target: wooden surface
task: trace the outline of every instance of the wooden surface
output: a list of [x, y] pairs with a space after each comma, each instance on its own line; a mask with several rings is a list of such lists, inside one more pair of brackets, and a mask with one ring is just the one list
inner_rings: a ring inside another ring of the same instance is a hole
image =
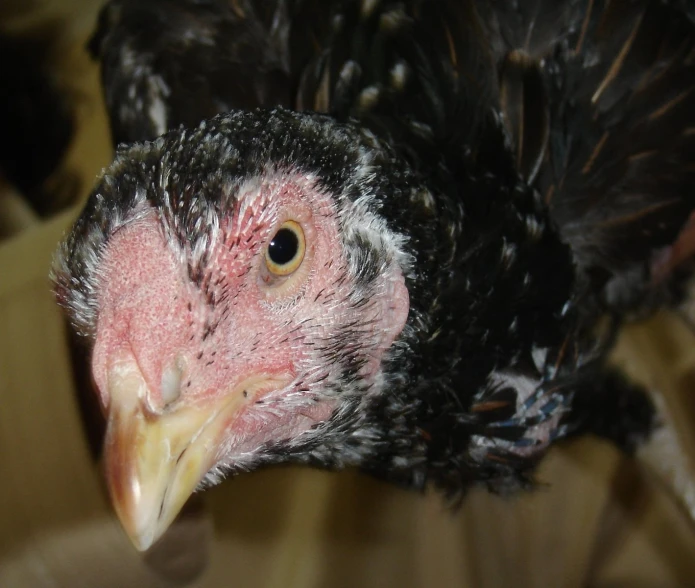
[[[91, 458], [76, 402], [63, 320], [50, 295], [47, 273], [54, 246], [77, 211], [31, 228], [0, 246], [0, 587], [145, 587], [172, 586], [273, 588], [354, 587], [596, 587], [695, 587], [695, 536], [682, 515], [638, 469], [606, 445], [592, 439], [573, 443], [552, 452], [538, 475], [548, 485], [533, 494], [510, 501], [475, 492], [458, 513], [448, 512], [437, 495], [421, 496], [404, 492], [352, 472], [329, 474], [309, 470], [277, 469], [246, 475], [227, 482], [203, 494], [204, 512], [195, 511], [175, 528], [166, 548], [144, 558], [132, 549], [108, 506], [99, 467]], [[84, 195], [110, 154], [96, 70], [81, 50], [95, 13], [94, 2], [37, 2], [48, 17], [65, 20], [69, 32], [58, 61], [76, 94], [79, 131], [64, 163], [82, 176]], [[634, 327], [623, 337], [616, 359], [648, 384], [666, 393], [692, 448], [695, 444], [695, 347], [692, 335], [670, 316], [659, 317], [647, 325]], [[38, 18], [35, 13], [16, 19], [17, 27], [29, 26]], [[66, 16], [72, 6], [80, 17]], [[195, 581], [184, 581], [201, 570]]]

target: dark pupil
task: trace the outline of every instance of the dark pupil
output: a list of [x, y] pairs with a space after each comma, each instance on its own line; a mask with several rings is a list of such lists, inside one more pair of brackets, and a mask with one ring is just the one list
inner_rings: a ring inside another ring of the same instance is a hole
[[298, 251], [298, 239], [295, 233], [291, 230], [286, 228], [281, 228], [275, 235], [271, 241], [268, 248], [268, 255], [271, 261], [278, 265], [283, 265], [293, 260]]

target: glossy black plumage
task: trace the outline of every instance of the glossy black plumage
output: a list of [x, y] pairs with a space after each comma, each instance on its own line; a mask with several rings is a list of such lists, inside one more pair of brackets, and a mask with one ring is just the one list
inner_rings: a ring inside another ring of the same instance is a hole
[[[372, 153], [373, 207], [395, 232], [409, 236], [405, 252], [416, 260], [406, 281], [410, 298], [409, 323], [384, 367], [390, 387], [364, 405], [350, 398], [325, 426], [325, 435], [306, 442], [281, 439], [265, 448], [256, 464], [292, 461], [327, 467], [354, 465], [404, 485], [422, 487], [430, 481], [455, 496], [477, 481], [500, 491], [530, 484], [533, 468], [555, 439], [588, 432], [608, 437], [628, 451], [647, 438], [654, 424], [654, 411], [645, 393], [604, 366], [616, 327], [628, 317], [681, 302], [691, 263], [688, 258], [662, 275], [660, 260], [679, 238], [695, 205], [695, 91], [695, 33], [680, 4], [655, 1], [613, 3], [596, 1], [474, 2], [298, 2], [255, 3], [159, 0], [141, 9], [136, 2], [121, 0], [108, 6], [93, 44], [102, 60], [106, 96], [116, 143], [143, 140], [231, 109], [274, 106], [327, 113], [296, 115], [283, 109], [223, 114], [194, 131], [174, 131], [159, 142], [120, 151], [118, 164], [108, 171], [64, 248], [56, 268], [57, 293], [72, 310], [76, 324], [90, 331], [78, 308], [91, 302], [89, 259], [109, 240], [113, 219], [127, 217], [135, 186], [157, 190], [154, 174], [161, 174], [160, 161], [181, 173], [166, 189], [183, 186], [215, 203], [214, 179], [218, 170], [236, 179], [255, 174], [265, 163], [291, 163], [320, 178], [326, 189], [339, 194], [360, 172], [359, 148]], [[171, 212], [156, 193], [148, 201], [185, 221], [181, 240], [198, 238], [188, 211]], [[380, 258], [365, 246], [365, 284]], [[215, 159], [229, 141], [241, 151], [238, 160]], [[597, 333], [598, 321], [607, 314], [609, 325]], [[152, 87], [158, 106], [152, 117]]]
[[233, 108], [249, 108], [279, 104], [290, 105], [283, 39], [286, 26], [280, 15], [262, 13], [266, 2], [254, 7], [244, 2], [222, 2], [211, 0], [174, 1], [158, 0], [143, 2], [120, 0], [108, 4], [101, 12], [98, 27], [88, 46], [92, 55], [100, 60], [114, 143], [125, 143], [152, 138], [179, 125], [194, 126], [204, 119]]

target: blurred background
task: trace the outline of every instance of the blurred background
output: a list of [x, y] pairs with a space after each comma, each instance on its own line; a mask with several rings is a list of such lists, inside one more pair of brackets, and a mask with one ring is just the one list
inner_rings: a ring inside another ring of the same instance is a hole
[[[352, 472], [334, 474], [285, 468], [238, 477], [197, 497], [163, 541], [145, 556], [134, 551], [110, 510], [99, 469], [100, 419], [88, 395], [89, 379], [84, 369], [84, 349], [70, 339], [47, 278], [52, 253], [88, 195], [97, 173], [112, 158], [107, 123], [99, 85], [99, 71], [84, 49], [102, 3], [95, 0], [0, 0], [0, 587], [8, 587], [300, 587], [594, 587], [695, 587], [695, 532], [683, 515], [642, 472], [608, 445], [589, 439], [567, 444], [552, 452], [539, 472], [541, 489], [530, 495], [508, 500], [474, 491], [459, 511], [451, 512], [437, 495], [413, 495]], [[674, 316], [663, 315], [625, 331], [614, 359], [645, 384], [664, 392], [688, 448], [695, 451], [695, 338]]]

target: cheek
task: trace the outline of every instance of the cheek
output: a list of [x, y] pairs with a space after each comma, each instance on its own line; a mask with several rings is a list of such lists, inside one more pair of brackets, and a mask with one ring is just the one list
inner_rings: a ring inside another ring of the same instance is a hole
[[289, 409], [280, 402], [259, 405], [250, 403], [228, 419], [225, 430], [224, 440], [217, 448], [216, 462], [220, 463], [229, 462], [234, 463], [241, 456], [252, 454], [269, 442], [276, 443], [296, 439], [319, 424], [330, 419], [339, 404], [337, 399], [323, 398], [319, 403], [308, 403], [300, 408]]
[[187, 378], [192, 382], [192, 387], [184, 392], [189, 396], [201, 399], [224, 395], [246, 378], [265, 375], [270, 376], [287, 375], [291, 380], [296, 374], [296, 365], [300, 361], [301, 351], [295, 344], [296, 333], [292, 333], [285, 316], [270, 313], [259, 300], [259, 293], [256, 287], [246, 286], [224, 309], [220, 308], [206, 320], [216, 323], [214, 331], [206, 338], [198, 337], [186, 345], [186, 355], [192, 359], [190, 371]]

